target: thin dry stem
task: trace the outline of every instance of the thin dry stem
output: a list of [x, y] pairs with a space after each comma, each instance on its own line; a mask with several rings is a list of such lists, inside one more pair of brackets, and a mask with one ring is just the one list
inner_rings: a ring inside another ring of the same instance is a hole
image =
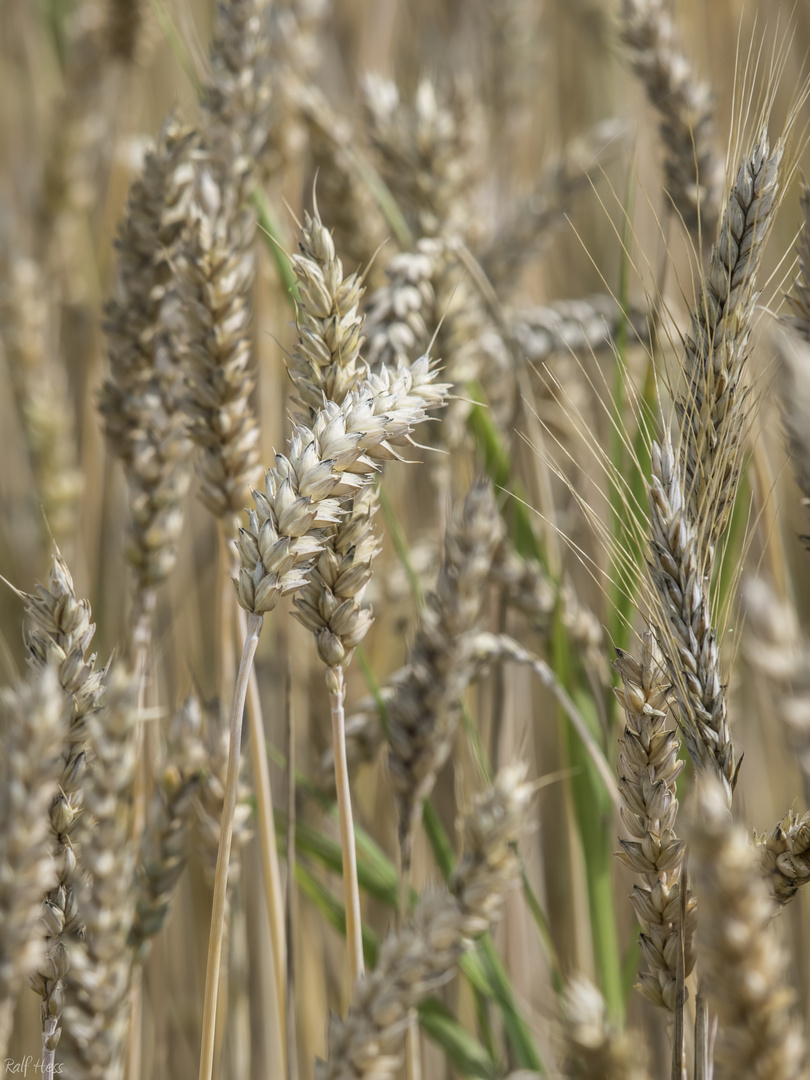
[[340, 828], [346, 919], [346, 931], [350, 976], [352, 987], [365, 972], [362, 941], [362, 926], [350, 786], [345, 747], [345, 723], [343, 700], [345, 691], [342, 666], [327, 668], [327, 686], [329, 690], [336, 783]]
[[263, 620], [263, 616], [251, 614], [248, 619], [247, 631], [235, 689], [231, 715], [229, 753], [215, 882], [211, 926], [206, 973], [199, 1080], [211, 1080], [214, 1064], [214, 1049], [220, 966], [227, 905], [228, 868], [239, 783], [242, 721], [250, 671], [257, 646]]

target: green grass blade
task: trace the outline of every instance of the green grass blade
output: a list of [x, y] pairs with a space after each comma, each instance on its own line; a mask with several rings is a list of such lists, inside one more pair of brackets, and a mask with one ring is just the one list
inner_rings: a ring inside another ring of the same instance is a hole
[[[476, 988], [496, 1002], [501, 1012], [505, 1031], [520, 1066], [545, 1072], [528, 1026], [519, 1011], [508, 977], [488, 934], [478, 940], [476, 953], [469, 953], [459, 965]], [[455, 863], [455, 856], [448, 838], [430, 802], [426, 801], [424, 805], [423, 819], [425, 830], [438, 865], [446, 881], [450, 879]]]
[[441, 1048], [453, 1066], [464, 1076], [493, 1080], [499, 1076], [499, 1069], [486, 1048], [461, 1025], [449, 1009], [436, 998], [428, 998], [418, 1006], [419, 1025], [425, 1034]]
[[[355, 833], [358, 858], [357, 862], [358, 882], [363, 890], [388, 907], [396, 910], [399, 900], [399, 879], [394, 866], [367, 835], [361, 835], [356, 827]], [[300, 852], [336, 874], [342, 875], [342, 856], [340, 844], [317, 829], [302, 822], [296, 822], [296, 846]], [[276, 809], [275, 816], [276, 829], [280, 838], [285, 835], [286, 815]]]
[[[307, 896], [330, 925], [346, 938], [346, 922], [345, 907], [324, 884], [317, 879], [302, 862], [296, 861], [295, 878], [302, 893]], [[370, 968], [375, 967], [379, 942], [375, 933], [364, 924], [362, 928], [363, 950], [366, 963]]]
[[423, 807], [423, 825], [437, 863], [445, 881], [449, 882], [456, 860], [455, 852], [431, 802], [426, 800]]
[[508, 975], [488, 933], [479, 939], [478, 946], [484, 968], [495, 994], [495, 999], [502, 1014], [504, 1026], [519, 1067], [532, 1070], [545, 1075], [547, 1071], [539, 1055], [528, 1025], [520, 1013]]
[[424, 606], [424, 595], [418, 573], [413, 566], [410, 556], [410, 548], [406, 537], [383, 486], [379, 484], [378, 489], [380, 505], [396, 552], [404, 569], [413, 595], [420, 611]]
[[286, 296], [294, 310], [298, 293], [297, 280], [284, 246], [282, 229], [263, 191], [258, 187], [251, 196], [261, 233], [269, 253], [275, 264]]

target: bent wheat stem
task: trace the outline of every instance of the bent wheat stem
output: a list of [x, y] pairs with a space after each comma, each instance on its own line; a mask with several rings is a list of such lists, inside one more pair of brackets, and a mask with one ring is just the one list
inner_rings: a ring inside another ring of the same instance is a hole
[[343, 666], [327, 668], [327, 684], [330, 696], [335, 773], [343, 864], [343, 875], [346, 915], [346, 926], [350, 973], [352, 986], [365, 974], [362, 942], [360, 904], [353, 820], [345, 740], [345, 720], [343, 704], [344, 690]]
[[216, 1023], [216, 1007], [220, 965], [227, 909], [227, 888], [228, 870], [238, 789], [242, 726], [242, 721], [250, 674], [264, 617], [251, 613], [247, 620], [247, 631], [235, 687], [230, 722], [230, 740], [220, 838], [217, 858], [205, 986], [200, 1069], [199, 1080], [212, 1080]]

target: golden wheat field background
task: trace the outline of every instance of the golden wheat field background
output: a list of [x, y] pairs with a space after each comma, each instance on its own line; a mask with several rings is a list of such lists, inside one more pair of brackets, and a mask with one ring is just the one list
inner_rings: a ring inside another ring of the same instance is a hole
[[802, 178], [808, 168], [810, 8], [777, 0], [345, 0], [0, 0], [0, 682], [0, 1070], [102, 1080], [506, 1077], [788, 1079], [805, 1076], [810, 1015], [810, 644], [810, 522], [810, 198]]

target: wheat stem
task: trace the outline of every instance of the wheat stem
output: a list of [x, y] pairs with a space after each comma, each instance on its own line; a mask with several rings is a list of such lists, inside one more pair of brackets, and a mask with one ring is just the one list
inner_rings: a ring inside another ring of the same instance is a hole
[[295, 1006], [294, 917], [296, 849], [295, 844], [296, 811], [295, 798], [295, 738], [292, 719], [290, 670], [288, 665], [285, 683], [285, 732], [287, 747], [287, 815], [286, 848], [287, 866], [285, 928], [287, 942], [286, 961], [286, 1003], [285, 1020], [286, 1050], [286, 1080], [298, 1080], [298, 1063]]
[[327, 681], [330, 697], [335, 773], [343, 863], [343, 875], [346, 915], [346, 932], [349, 957], [349, 964], [352, 987], [365, 972], [362, 943], [362, 929], [352, 809], [345, 740], [345, 719], [343, 703], [344, 691], [344, 679], [342, 665], [327, 668]]
[[220, 837], [215, 877], [211, 925], [206, 973], [199, 1080], [211, 1080], [213, 1071], [218, 981], [227, 907], [227, 887], [228, 869], [238, 789], [242, 726], [242, 721], [250, 674], [264, 617], [251, 613], [247, 620], [247, 631], [235, 687], [230, 722], [230, 742]]
[[[265, 744], [265, 737], [260, 697], [255, 672], [251, 668], [248, 685], [247, 704], [250, 737], [253, 748], [253, 770], [256, 799], [256, 811], [264, 888], [267, 903], [273, 953], [274, 973], [278, 1003], [279, 1031], [283, 1031], [286, 1008], [286, 937], [284, 927], [284, 904], [274, 824], [271, 784]], [[243, 609], [235, 603], [240, 639], [245, 639], [247, 634], [247, 617]]]

